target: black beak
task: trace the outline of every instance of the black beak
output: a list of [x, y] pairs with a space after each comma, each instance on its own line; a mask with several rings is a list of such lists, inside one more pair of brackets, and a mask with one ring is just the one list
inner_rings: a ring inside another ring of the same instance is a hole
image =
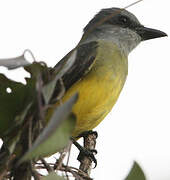
[[140, 26], [136, 28], [136, 32], [141, 36], [142, 41], [148, 40], [151, 39], [163, 37], [168, 35], [167, 34], [161, 31], [154, 29], [149, 28], [142, 26]]

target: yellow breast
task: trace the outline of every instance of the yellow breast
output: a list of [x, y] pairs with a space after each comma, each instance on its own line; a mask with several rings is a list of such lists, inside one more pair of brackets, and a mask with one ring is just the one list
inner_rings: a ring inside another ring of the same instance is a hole
[[97, 126], [104, 118], [110, 111], [118, 98], [123, 86], [126, 79], [128, 66], [127, 62], [127, 58], [121, 54], [119, 50], [113, 43], [109, 42], [100, 41], [99, 46], [97, 51], [96, 62], [93, 66], [90, 72], [86, 75], [79, 81], [76, 83], [68, 90], [63, 98], [63, 101], [67, 100], [70, 97], [77, 92], [79, 93], [79, 97], [77, 103], [74, 105], [73, 110], [77, 117], [77, 122], [75, 130], [73, 133], [74, 138], [84, 131], [90, 130]]

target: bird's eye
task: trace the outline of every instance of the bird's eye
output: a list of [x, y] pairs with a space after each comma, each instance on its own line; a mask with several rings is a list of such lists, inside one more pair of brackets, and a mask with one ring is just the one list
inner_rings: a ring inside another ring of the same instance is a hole
[[120, 16], [119, 18], [119, 22], [123, 24], [129, 24], [129, 18], [125, 16]]

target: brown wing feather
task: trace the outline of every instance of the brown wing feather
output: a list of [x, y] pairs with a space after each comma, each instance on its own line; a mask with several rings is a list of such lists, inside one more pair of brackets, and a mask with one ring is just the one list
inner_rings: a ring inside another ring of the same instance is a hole
[[[72, 65], [68, 70], [62, 77], [65, 89], [68, 90], [73, 84], [81, 79], [85, 74], [89, 72], [95, 61], [98, 44], [96, 41], [92, 41], [94, 42], [91, 42], [84, 44], [81, 45], [76, 48], [77, 51], [76, 58], [73, 64]], [[71, 55], [75, 50], [74, 48], [73, 50], [68, 53], [54, 68], [55, 71], [61, 70], [59, 69], [62, 68], [67, 61]], [[55, 93], [53, 94], [57, 95], [61, 88], [60, 82], [59, 84], [58, 82], [56, 86]]]

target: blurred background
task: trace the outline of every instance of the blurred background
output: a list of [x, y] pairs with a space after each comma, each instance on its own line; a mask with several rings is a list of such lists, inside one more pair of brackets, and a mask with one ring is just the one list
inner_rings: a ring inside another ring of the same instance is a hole
[[[170, 54], [169, 56], [170, 43], [169, 38], [161, 38], [141, 43], [129, 56], [129, 71], [127, 81], [118, 101], [112, 111], [107, 117], [96, 129], [99, 135], [96, 148], [98, 151], [97, 157], [98, 165], [96, 169], [92, 170], [92, 177], [97, 180], [108, 179], [122, 180], [126, 175], [135, 160], [140, 164], [149, 180], [170, 180]], [[60, 1], [52, 0], [12, 0], [14, 1], [7, 0], [5, 1], [0, 1], [0, 58], [7, 58], [21, 55], [25, 49], [30, 49], [34, 54], [37, 61], [45, 61], [49, 66], [53, 66], [68, 52], [75, 47], [81, 37], [83, 28], [94, 15], [102, 8], [115, 7], [124, 7], [134, 2], [134, 0], [88, 0], [84, 1], [76, 0], [71, 1], [65, 0]], [[170, 23], [169, 18], [170, 14], [168, 1], [154, 0], [145, 0], [127, 9], [135, 14], [143, 25], [153, 28], [156, 28], [170, 34]], [[10, 78], [24, 82], [24, 77], [27, 75], [21, 68], [10, 72], [4, 68], [0, 67], [0, 73], [6, 73]], [[70, 164], [78, 167], [78, 163], [76, 159], [78, 152], [75, 148], [72, 148]]]

